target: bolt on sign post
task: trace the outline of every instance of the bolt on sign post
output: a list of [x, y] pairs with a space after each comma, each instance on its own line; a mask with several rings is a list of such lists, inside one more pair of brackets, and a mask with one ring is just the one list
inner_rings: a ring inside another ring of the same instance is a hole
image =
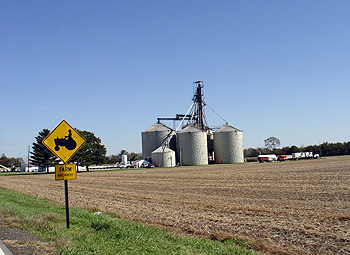
[[68, 229], [69, 227], [69, 214], [68, 191], [68, 180], [76, 179], [76, 164], [66, 164], [82, 146], [85, 142], [85, 138], [81, 135], [72, 127], [64, 120], [41, 142], [54, 154], [54, 155], [61, 159], [65, 164], [55, 165], [55, 180], [64, 180], [65, 190], [66, 223]]

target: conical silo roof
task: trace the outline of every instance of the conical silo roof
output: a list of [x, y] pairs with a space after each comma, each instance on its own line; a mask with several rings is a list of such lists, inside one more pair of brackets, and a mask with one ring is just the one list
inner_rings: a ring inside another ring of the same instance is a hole
[[161, 123], [156, 123], [144, 131], [142, 132], [149, 132], [164, 131], [172, 131], [172, 129]]
[[242, 130], [240, 130], [230, 125], [225, 125], [216, 131], [214, 132], [235, 132], [239, 131], [242, 132]]
[[167, 147], [162, 147], [162, 146], [158, 148], [155, 150], [151, 152], [153, 153], [163, 153], [174, 152], [174, 151]]
[[198, 132], [202, 132], [204, 131], [192, 125], [190, 125], [184, 128], [184, 129], [179, 132], [180, 133], [191, 133]]

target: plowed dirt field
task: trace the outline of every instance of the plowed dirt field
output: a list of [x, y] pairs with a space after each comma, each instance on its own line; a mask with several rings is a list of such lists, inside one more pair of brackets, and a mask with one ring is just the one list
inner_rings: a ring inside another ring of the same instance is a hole
[[[118, 212], [124, 218], [145, 222], [172, 229], [220, 240], [230, 237], [241, 237], [248, 238], [254, 242], [253, 247], [259, 250], [282, 254], [350, 254], [350, 156], [343, 156], [311, 160], [275, 163], [253, 163], [158, 169], [149, 169], [118, 171], [79, 173], [77, 179], [69, 181], [69, 189], [70, 205], [91, 208], [102, 211]], [[52, 174], [36, 174], [38, 175], [0, 176], [0, 186], [6, 188], [38, 195], [64, 204], [64, 181], [55, 181]]]

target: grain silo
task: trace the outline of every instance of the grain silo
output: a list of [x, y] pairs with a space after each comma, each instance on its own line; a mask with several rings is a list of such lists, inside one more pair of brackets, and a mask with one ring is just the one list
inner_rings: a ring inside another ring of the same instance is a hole
[[[242, 139], [242, 131], [228, 125], [228, 122], [224, 119], [211, 107], [204, 100], [204, 89], [203, 80], [194, 82], [192, 103], [186, 114], [178, 114], [174, 117], [158, 117], [158, 123], [143, 132], [142, 133], [142, 151], [144, 159], [150, 159], [152, 156], [159, 165], [166, 152], [157, 151], [159, 147], [165, 147], [169, 148], [175, 152], [176, 162], [181, 165], [206, 165], [215, 161], [218, 163], [235, 163], [244, 161]], [[215, 132], [208, 125], [205, 112], [205, 106], [207, 106], [219, 117], [227, 124]], [[162, 121], [173, 121], [174, 128], [172, 129], [159, 122]], [[175, 122], [180, 121], [179, 126], [175, 127]], [[182, 131], [178, 132], [182, 127]], [[174, 132], [177, 132], [175, 137]]]
[[208, 165], [208, 158], [207, 137], [207, 133], [204, 131], [191, 125], [189, 125], [181, 131], [177, 133], [176, 138], [177, 136], [177, 150], [179, 154], [180, 162], [181, 165]]
[[235, 128], [229, 125], [226, 125], [214, 132], [214, 149], [215, 159], [216, 163], [239, 163], [244, 162], [243, 150], [242, 131]]
[[152, 152], [161, 146], [165, 146], [170, 148], [171, 149], [175, 150], [176, 148], [176, 144], [175, 131], [172, 129], [161, 123], [155, 123], [154, 125], [142, 132], [142, 153], [143, 159], [145, 159], [150, 160], [152, 156]]
[[152, 163], [159, 167], [175, 167], [176, 165], [175, 161], [176, 157], [175, 155], [175, 151], [172, 150], [164, 146], [162, 146], [152, 152]]

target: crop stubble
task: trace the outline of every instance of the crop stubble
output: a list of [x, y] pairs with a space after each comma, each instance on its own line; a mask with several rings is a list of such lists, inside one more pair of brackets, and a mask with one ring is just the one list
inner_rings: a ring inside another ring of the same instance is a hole
[[[70, 205], [92, 208], [97, 210], [120, 213], [124, 218], [158, 225], [220, 240], [231, 237], [245, 237], [254, 241], [253, 248], [274, 253], [303, 254], [350, 254], [350, 156], [344, 156], [313, 160], [258, 164], [257, 163], [156, 169], [150, 169], [110, 172], [79, 173], [76, 180], [69, 181]], [[63, 182], [54, 180], [53, 175], [30, 175], [28, 176], [4, 176], [0, 178], [0, 186], [47, 198], [64, 204], [64, 193]]]

